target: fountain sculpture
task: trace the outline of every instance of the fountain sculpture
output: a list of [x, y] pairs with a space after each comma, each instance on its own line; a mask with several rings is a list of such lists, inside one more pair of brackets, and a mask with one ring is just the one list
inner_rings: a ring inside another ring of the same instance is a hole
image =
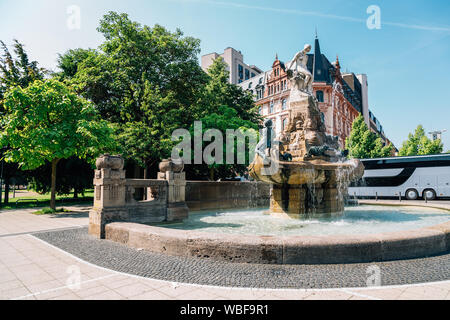
[[250, 175], [256, 180], [272, 184], [270, 214], [296, 218], [307, 218], [318, 215], [338, 215], [344, 212], [344, 196], [350, 183], [361, 178], [364, 172], [364, 167], [359, 160], [346, 160], [347, 153], [339, 151], [338, 138], [327, 135], [323, 115], [319, 109], [317, 99], [313, 96], [312, 83], [312, 76], [306, 66], [311, 45], [305, 45], [305, 49], [297, 53], [291, 63], [286, 66], [291, 89], [290, 94], [290, 113], [289, 124], [281, 134], [275, 138], [271, 120], [265, 121], [261, 142], [257, 145], [255, 158], [249, 169]]

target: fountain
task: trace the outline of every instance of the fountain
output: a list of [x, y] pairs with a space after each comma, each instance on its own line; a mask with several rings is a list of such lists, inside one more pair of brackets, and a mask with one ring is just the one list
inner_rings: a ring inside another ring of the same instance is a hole
[[310, 45], [305, 45], [305, 49], [297, 54], [288, 66], [288, 77], [291, 85], [290, 100], [290, 114], [289, 125], [275, 140], [271, 120], [267, 120], [264, 124], [262, 138], [256, 149], [255, 159], [249, 168], [250, 175], [256, 180], [272, 184], [270, 210], [272, 215], [294, 218], [309, 218], [313, 216], [329, 216], [342, 214], [344, 210], [344, 196], [347, 192], [347, 188], [350, 182], [360, 179], [364, 173], [364, 167], [359, 160], [346, 160], [347, 153], [339, 151], [338, 138], [327, 135], [323, 115], [319, 110], [318, 103], [312, 92], [312, 76], [306, 67]]
[[[347, 153], [339, 151], [338, 138], [326, 135], [324, 120], [312, 91], [311, 82], [312, 76], [306, 68], [307, 52], [311, 49], [308, 44], [304, 50], [298, 53], [287, 67], [291, 84], [290, 103], [290, 125], [276, 138], [270, 120], [266, 121], [261, 140], [257, 146], [255, 157], [249, 168], [252, 177], [262, 183], [244, 182], [235, 183], [217, 182], [206, 184], [191, 182], [188, 189], [182, 166], [165, 159], [161, 165], [157, 180], [125, 179], [121, 161], [99, 161], [96, 170], [94, 207], [90, 214], [90, 234], [136, 248], [161, 254], [239, 263], [288, 264], [317, 264], [356, 263], [418, 258], [445, 253], [450, 250], [450, 223], [447, 211], [422, 208], [366, 206], [344, 210], [344, 199], [349, 183], [363, 177], [364, 167], [359, 160], [346, 160]], [[268, 189], [271, 184], [270, 215], [266, 214]], [[261, 210], [245, 208], [251, 202], [260, 204]], [[146, 197], [136, 198], [139, 188]], [[189, 200], [194, 200], [194, 208], [188, 209]], [[206, 211], [197, 211], [200, 203]]]

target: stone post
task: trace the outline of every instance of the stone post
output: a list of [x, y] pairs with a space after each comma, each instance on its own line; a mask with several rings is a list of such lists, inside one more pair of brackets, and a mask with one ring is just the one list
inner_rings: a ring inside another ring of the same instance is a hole
[[166, 220], [170, 222], [173, 221], [181, 221], [188, 218], [189, 213], [189, 209], [186, 204], [185, 199], [186, 179], [184, 171], [183, 173], [184, 165], [182, 162], [177, 163], [176, 161], [169, 159], [165, 159], [159, 164], [160, 171], [158, 174], [158, 180], [166, 180], [168, 184], [167, 211]]
[[112, 156], [105, 154], [97, 159], [94, 181], [94, 205], [89, 214], [89, 234], [90, 234], [102, 239], [104, 238], [105, 226], [108, 222], [124, 220], [128, 214], [125, 208], [125, 199], [126, 191], [125, 182], [126, 182], [124, 169], [123, 171], [124, 161], [120, 156]]

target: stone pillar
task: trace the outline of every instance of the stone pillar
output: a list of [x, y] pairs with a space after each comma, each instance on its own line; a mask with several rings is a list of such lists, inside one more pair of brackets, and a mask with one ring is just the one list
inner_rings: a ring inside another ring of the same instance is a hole
[[102, 239], [104, 238], [105, 226], [108, 222], [124, 220], [127, 216], [127, 212], [125, 209], [125, 196], [126, 192], [125, 181], [125, 171], [123, 170], [124, 160], [119, 156], [112, 156], [105, 154], [97, 159], [94, 181], [94, 205], [89, 214], [89, 234], [90, 234]]
[[186, 204], [185, 199], [186, 179], [185, 172], [182, 172], [184, 168], [184, 164], [181, 162], [178, 163], [170, 159], [162, 161], [159, 166], [160, 170], [158, 177], [159, 180], [166, 180], [168, 184], [167, 211], [167, 216], [166, 220], [170, 222], [175, 221], [181, 221], [188, 218], [189, 214], [189, 209]]

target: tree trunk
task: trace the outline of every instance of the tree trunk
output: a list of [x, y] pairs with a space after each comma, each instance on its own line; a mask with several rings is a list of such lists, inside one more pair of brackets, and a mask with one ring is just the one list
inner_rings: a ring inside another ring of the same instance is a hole
[[147, 165], [144, 169], [143, 175], [143, 179], [147, 179], [148, 173], [148, 168]]
[[57, 165], [60, 159], [53, 159], [52, 161], [52, 165], [51, 184], [51, 193], [50, 208], [54, 210], [56, 210], [56, 177]]
[[74, 192], [74, 197], [72, 198], [77, 199], [78, 199], [78, 191], [75, 187]]
[[215, 181], [214, 178], [214, 168], [210, 168], [210, 179], [211, 181]]
[[4, 204], [7, 205], [9, 204], [9, 193], [10, 189], [9, 182], [9, 178], [5, 178], [4, 185], [5, 183], [5, 189], [4, 200]]

